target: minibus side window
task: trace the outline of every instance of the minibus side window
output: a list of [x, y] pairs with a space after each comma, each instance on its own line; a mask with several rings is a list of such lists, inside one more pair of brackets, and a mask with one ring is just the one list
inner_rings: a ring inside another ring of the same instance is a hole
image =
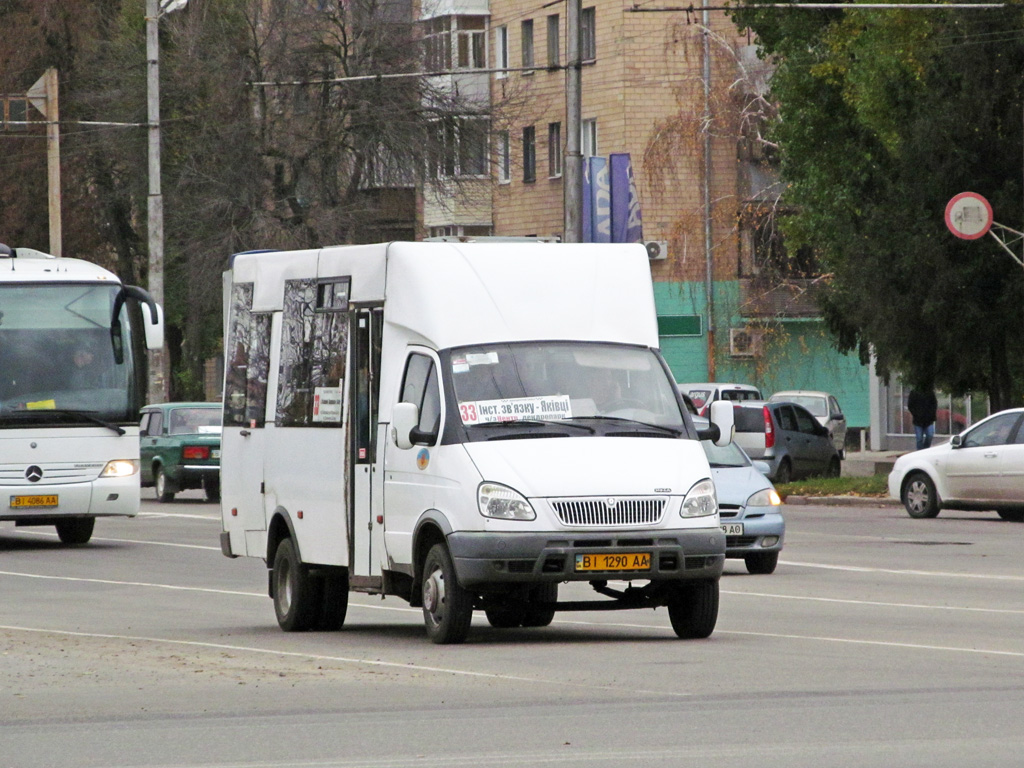
[[432, 359], [425, 355], [414, 353], [408, 359], [404, 376], [401, 397], [401, 401], [416, 404], [421, 412], [418, 427], [422, 431], [436, 435], [439, 428], [440, 414], [440, 393], [438, 384], [436, 367]]

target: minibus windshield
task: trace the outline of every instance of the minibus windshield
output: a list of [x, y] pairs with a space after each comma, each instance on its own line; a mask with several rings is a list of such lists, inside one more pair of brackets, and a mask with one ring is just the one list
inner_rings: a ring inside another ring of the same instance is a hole
[[491, 424], [598, 419], [633, 421], [685, 433], [686, 429], [674, 385], [657, 353], [648, 348], [604, 343], [566, 342], [525, 342], [454, 348], [450, 355], [450, 373], [462, 425], [472, 427]]

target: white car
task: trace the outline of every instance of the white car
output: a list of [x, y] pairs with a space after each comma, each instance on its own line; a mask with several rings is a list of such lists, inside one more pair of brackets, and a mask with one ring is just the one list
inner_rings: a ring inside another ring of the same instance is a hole
[[712, 383], [681, 383], [677, 385], [680, 392], [688, 396], [701, 416], [707, 416], [710, 403], [719, 400], [739, 401], [756, 400], [761, 400], [762, 396], [758, 388], [752, 385], [731, 383]]
[[847, 421], [836, 398], [828, 392], [803, 390], [789, 390], [774, 393], [768, 400], [772, 402], [793, 402], [806, 408], [828, 431], [841, 459], [845, 459], [845, 444], [847, 432]]
[[979, 422], [942, 445], [906, 454], [898, 458], [887, 480], [890, 496], [901, 500], [910, 516], [916, 518], [936, 517], [942, 509], [975, 510], [996, 510], [1002, 519], [1024, 523], [1024, 407], [999, 412]]

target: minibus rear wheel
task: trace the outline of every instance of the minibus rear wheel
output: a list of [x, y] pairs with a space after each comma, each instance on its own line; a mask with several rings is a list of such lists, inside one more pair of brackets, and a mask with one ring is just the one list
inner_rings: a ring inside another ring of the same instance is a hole
[[283, 631], [304, 631], [310, 629], [318, 618], [321, 610], [322, 581], [312, 576], [307, 566], [301, 562], [296, 548], [291, 538], [285, 538], [279, 544], [275, 554], [272, 578], [274, 587], [273, 601], [278, 622]]

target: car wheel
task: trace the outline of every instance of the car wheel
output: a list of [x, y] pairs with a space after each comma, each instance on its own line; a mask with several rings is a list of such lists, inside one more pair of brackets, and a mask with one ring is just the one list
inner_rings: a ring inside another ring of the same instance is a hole
[[168, 503], [174, 500], [175, 493], [170, 484], [162, 467], [155, 470], [154, 481], [155, 496], [158, 502], [164, 503]]
[[777, 484], [785, 484], [790, 482], [792, 478], [792, 471], [790, 463], [788, 459], [783, 459], [780, 464], [775, 476], [774, 481]]
[[93, 533], [95, 522], [95, 517], [85, 517], [83, 518], [71, 518], [56, 522], [55, 526], [59, 538], [62, 543], [70, 545], [81, 545], [85, 544], [90, 540]]
[[522, 627], [545, 627], [551, 624], [556, 611], [554, 607], [546, 607], [541, 604], [553, 604], [557, 602], [558, 596], [558, 583], [545, 583], [530, 589], [530, 602], [527, 607], [522, 623]]
[[909, 515], [916, 519], [935, 518], [939, 513], [939, 508], [936, 490], [934, 484], [926, 474], [919, 472], [914, 472], [904, 483], [902, 493], [902, 501]]
[[307, 566], [302, 563], [292, 539], [287, 537], [279, 543], [275, 556], [272, 575], [274, 590], [273, 599], [276, 617], [280, 626], [284, 631], [294, 632], [309, 630], [319, 615], [321, 608], [322, 580], [312, 577]]
[[203, 481], [203, 486], [206, 497], [209, 502], [219, 502], [221, 497], [220, 484], [220, 478], [205, 478]]
[[779, 554], [776, 550], [775, 552], [770, 552], [749, 554], [744, 556], [745, 565], [750, 574], [770, 574], [774, 572], [778, 562]]
[[706, 638], [711, 635], [717, 622], [719, 599], [719, 584], [717, 580], [699, 581], [681, 583], [675, 586], [674, 592], [668, 603], [668, 612], [673, 629], [679, 638], [688, 639]]
[[444, 544], [435, 544], [429, 551], [424, 562], [422, 590], [423, 615], [429, 639], [436, 644], [455, 644], [463, 642], [468, 634], [472, 618], [473, 596], [459, 584], [449, 552]]
[[1012, 522], [1024, 522], [1024, 509], [1017, 509], [1007, 510], [997, 510], [1000, 517], [1004, 520]]
[[839, 457], [833, 457], [830, 461], [826, 473], [826, 477], [831, 478], [838, 478], [841, 474], [841, 465]]

